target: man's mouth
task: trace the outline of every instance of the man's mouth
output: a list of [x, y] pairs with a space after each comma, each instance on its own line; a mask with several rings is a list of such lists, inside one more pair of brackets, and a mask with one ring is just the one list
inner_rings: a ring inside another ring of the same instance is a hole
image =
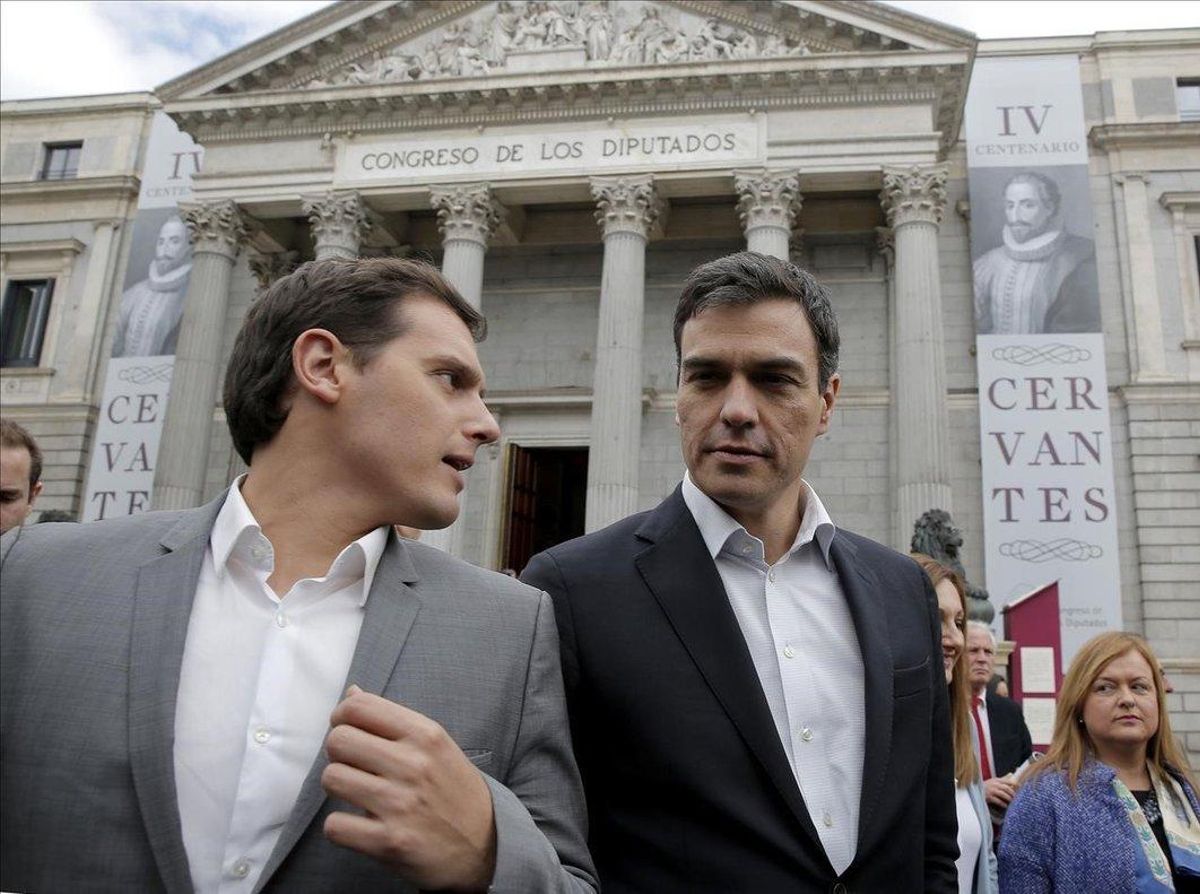
[[473, 460], [469, 458], [458, 456], [446, 456], [442, 461], [450, 466], [460, 473], [465, 471], [473, 465]]
[[723, 443], [715, 445], [706, 451], [724, 462], [739, 463], [746, 463], [767, 457], [768, 453], [765, 449], [757, 448], [748, 445]]

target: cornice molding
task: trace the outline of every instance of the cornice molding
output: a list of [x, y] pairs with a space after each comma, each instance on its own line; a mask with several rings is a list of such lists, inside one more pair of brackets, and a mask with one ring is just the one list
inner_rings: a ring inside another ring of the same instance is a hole
[[1106, 150], [1128, 148], [1161, 148], [1200, 145], [1200, 121], [1174, 122], [1106, 124], [1094, 126], [1089, 133], [1089, 142], [1098, 148]]
[[0, 199], [6, 200], [25, 199], [44, 201], [91, 199], [136, 199], [140, 191], [141, 179], [133, 174], [99, 177], [86, 177], [63, 180], [0, 181]]
[[596, 72], [569, 72], [547, 84], [524, 76], [502, 86], [498, 78], [465, 82], [471, 89], [453, 90], [456, 81], [334, 88], [298, 93], [188, 100], [169, 106], [167, 111], [183, 129], [205, 144], [300, 136], [424, 130], [438, 128], [647, 115], [761, 110], [818, 106], [854, 106], [899, 103], [935, 103], [943, 152], [953, 144], [965, 71], [962, 60], [902, 66], [886, 64], [878, 57], [857, 59], [859, 69], [795, 64], [797, 60], [759, 60], [749, 63], [700, 64], [643, 70], [612, 71], [606, 80], [586, 80]]
[[79, 254], [87, 247], [84, 243], [74, 238], [65, 239], [20, 241], [13, 241], [0, 243], [0, 255], [25, 254], [43, 254], [64, 253]]

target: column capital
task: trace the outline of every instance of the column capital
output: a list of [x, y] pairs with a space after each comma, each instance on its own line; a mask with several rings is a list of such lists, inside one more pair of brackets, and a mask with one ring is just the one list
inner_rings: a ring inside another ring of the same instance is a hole
[[221, 199], [179, 204], [179, 211], [187, 226], [196, 253], [213, 253], [223, 255], [231, 260], [235, 258], [248, 235], [245, 221], [235, 202], [228, 199]]
[[472, 183], [468, 184], [455, 184], [431, 187], [431, 204], [437, 214], [439, 227], [444, 242], [457, 239], [474, 242], [486, 247], [496, 230], [504, 220], [505, 208], [494, 198], [489, 183]]
[[632, 233], [647, 239], [652, 231], [664, 225], [666, 214], [666, 205], [654, 188], [652, 175], [591, 179], [591, 192], [597, 204], [596, 219], [605, 237], [611, 234], [621, 232]]
[[945, 186], [948, 175], [948, 166], [944, 164], [928, 165], [914, 165], [883, 168], [883, 187], [880, 196], [890, 226], [894, 228], [910, 223], [919, 222], [930, 223], [938, 227], [942, 219], [946, 201], [946, 191]]
[[336, 253], [357, 257], [361, 243], [372, 229], [372, 223], [364, 202], [356, 191], [330, 191], [323, 195], [301, 197], [302, 209], [309, 221], [317, 256], [321, 257], [324, 249], [331, 249]]
[[257, 295], [261, 295], [278, 279], [289, 274], [295, 270], [299, 264], [299, 253], [295, 251], [282, 251], [269, 253], [251, 252], [248, 257], [248, 264], [257, 281]]
[[799, 173], [794, 170], [771, 171], [764, 168], [759, 171], [733, 171], [735, 188], [738, 198], [737, 210], [744, 229], [747, 232], [758, 227], [769, 226], [791, 231], [802, 204], [799, 188]]

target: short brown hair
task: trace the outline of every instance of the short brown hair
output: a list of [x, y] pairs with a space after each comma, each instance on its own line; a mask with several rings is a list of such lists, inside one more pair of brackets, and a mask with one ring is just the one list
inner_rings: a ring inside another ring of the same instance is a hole
[[353, 360], [360, 368], [368, 363], [386, 343], [404, 334], [408, 327], [401, 308], [404, 300], [421, 294], [441, 300], [461, 318], [477, 342], [486, 335], [486, 320], [436, 268], [426, 262], [408, 259], [374, 258], [366, 259], [332, 259], [308, 262], [273, 283], [249, 310], [236, 339], [227, 368], [224, 386], [224, 409], [235, 449], [248, 464], [256, 447], [272, 440], [289, 414], [289, 397], [293, 382], [291, 350], [296, 338], [307, 329], [320, 328], [330, 331], [350, 349]]
[[36, 442], [30, 433], [22, 425], [7, 419], [0, 419], [0, 446], [8, 448], [24, 448], [28, 451], [30, 458], [29, 484], [31, 489], [40, 481], [43, 468], [43, 459], [42, 454]]

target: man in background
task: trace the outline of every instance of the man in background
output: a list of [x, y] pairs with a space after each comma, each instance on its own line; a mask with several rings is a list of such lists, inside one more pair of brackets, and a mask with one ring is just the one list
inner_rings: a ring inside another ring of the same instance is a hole
[[41, 479], [43, 462], [41, 452], [35, 440], [25, 428], [15, 422], [6, 419], [0, 421], [0, 534], [22, 524], [32, 510], [35, 502], [43, 487]]
[[1031, 737], [1018, 703], [987, 689], [995, 668], [996, 641], [992, 629], [982, 622], [969, 621], [967, 639], [969, 678], [972, 691], [972, 722], [977, 741], [986, 799], [989, 805], [1001, 813], [1007, 808], [1015, 794], [1017, 781], [1010, 775], [1032, 755]]

